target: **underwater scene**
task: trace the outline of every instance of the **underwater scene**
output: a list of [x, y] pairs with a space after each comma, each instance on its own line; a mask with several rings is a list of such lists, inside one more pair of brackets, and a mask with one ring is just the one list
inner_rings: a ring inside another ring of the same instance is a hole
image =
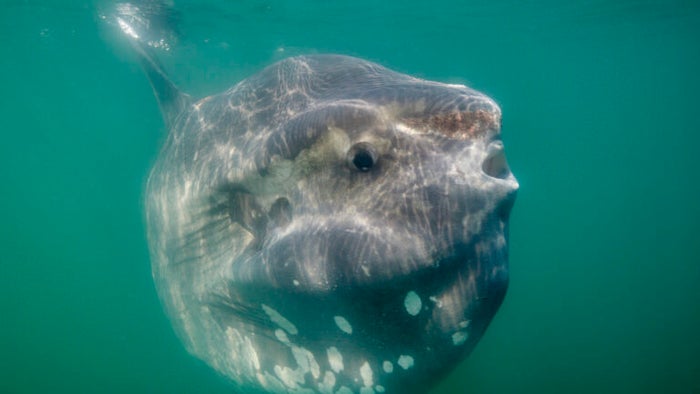
[[61, 1], [6, 0], [0, 3], [0, 134], [0, 393], [482, 393], [700, 393], [700, 179], [694, 166], [699, 150], [700, 1], [436, 1], [207, 0]]

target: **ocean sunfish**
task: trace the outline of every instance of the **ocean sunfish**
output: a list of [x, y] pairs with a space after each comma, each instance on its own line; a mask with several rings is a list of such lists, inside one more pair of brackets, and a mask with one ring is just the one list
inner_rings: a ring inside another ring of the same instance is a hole
[[502, 113], [494, 100], [466, 86], [433, 82], [398, 73], [366, 60], [340, 55], [297, 56], [277, 62], [219, 94], [196, 100], [178, 90], [165, 74], [149, 45], [140, 39], [132, 18], [115, 18], [134, 46], [153, 86], [168, 129], [167, 139], [149, 175], [145, 197], [148, 237], [156, 288], [172, 325], [188, 350], [232, 381], [240, 393], [424, 393], [473, 350], [503, 300], [508, 282], [508, 219], [519, 185], [507, 166], [500, 134]]

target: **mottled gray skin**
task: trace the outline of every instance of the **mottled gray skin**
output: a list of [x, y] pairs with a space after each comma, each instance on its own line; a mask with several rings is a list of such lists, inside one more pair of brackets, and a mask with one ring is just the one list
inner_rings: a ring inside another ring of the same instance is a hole
[[290, 58], [269, 67], [223, 93], [189, 104], [182, 95], [168, 137], [149, 178], [146, 196], [148, 230], [155, 281], [165, 308], [188, 350], [234, 381], [241, 392], [396, 393], [424, 392], [472, 350], [502, 302], [508, 282], [507, 256], [508, 218], [518, 184], [507, 167], [499, 138], [501, 113], [494, 101], [467, 87], [419, 80], [356, 58], [328, 55]]
[[146, 212], [153, 271], [157, 289], [172, 324], [189, 351], [230, 379], [240, 393], [424, 393], [473, 349], [502, 302], [508, 283], [508, 217], [518, 186], [506, 163], [500, 136], [501, 111], [491, 99], [467, 87], [420, 80], [356, 58], [332, 55], [294, 57], [274, 64], [223, 93], [196, 101], [174, 88], [131, 23], [146, 25], [138, 8], [126, 3], [116, 20], [137, 51], [155, 91], [170, 132], [150, 175], [146, 195]]

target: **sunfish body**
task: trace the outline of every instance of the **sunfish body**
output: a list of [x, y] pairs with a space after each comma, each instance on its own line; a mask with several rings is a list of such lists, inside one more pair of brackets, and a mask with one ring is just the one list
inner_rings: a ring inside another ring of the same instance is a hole
[[518, 186], [506, 163], [500, 136], [501, 112], [495, 101], [467, 87], [420, 80], [357, 58], [334, 55], [302, 56], [279, 61], [222, 93], [196, 101], [174, 88], [145, 45], [135, 44], [158, 98], [170, 131], [147, 183], [146, 213], [153, 274], [157, 289], [172, 324], [188, 350], [231, 380], [240, 393], [424, 393], [472, 350], [504, 299], [508, 281], [508, 218]]

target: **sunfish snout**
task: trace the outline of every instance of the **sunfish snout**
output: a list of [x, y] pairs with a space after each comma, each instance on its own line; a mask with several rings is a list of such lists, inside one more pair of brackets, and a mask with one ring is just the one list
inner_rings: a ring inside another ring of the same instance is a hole
[[518, 182], [512, 173], [507, 162], [504, 145], [500, 139], [489, 143], [486, 152], [486, 157], [482, 163], [482, 170], [484, 174], [490, 178], [490, 188], [493, 194], [493, 198], [497, 201], [498, 212], [502, 219], [507, 221], [512, 207], [514, 203], [519, 186]]

